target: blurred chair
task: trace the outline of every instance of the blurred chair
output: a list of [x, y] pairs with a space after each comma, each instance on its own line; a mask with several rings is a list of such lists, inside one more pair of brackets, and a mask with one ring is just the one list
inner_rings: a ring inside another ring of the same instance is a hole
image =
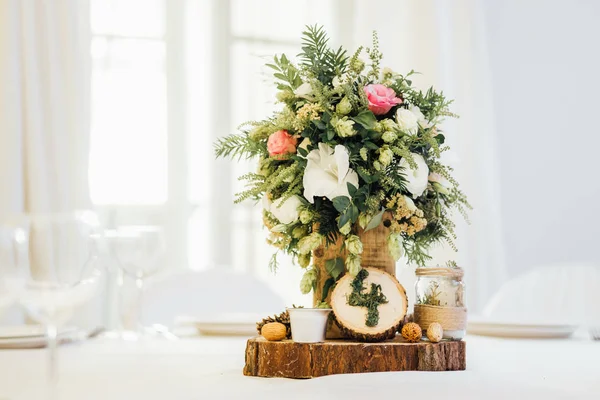
[[24, 323], [24, 312], [21, 307], [15, 304], [11, 306], [6, 309], [0, 310], [0, 326], [20, 325]]
[[551, 266], [538, 267], [504, 284], [501, 288], [492, 298], [484, 309], [484, 315], [495, 320], [513, 321], [535, 323], [550, 323], [588, 325], [597, 325], [600, 321], [600, 267], [592, 265], [572, 265], [564, 264]]
[[143, 322], [148, 325], [156, 323], [172, 327], [177, 316], [190, 316], [198, 319], [209, 320], [227, 314], [252, 314], [267, 315], [280, 312], [285, 308], [284, 300], [260, 280], [247, 274], [237, 273], [226, 268], [215, 268], [210, 270], [197, 272], [187, 271], [173, 274], [157, 280], [149, 284], [143, 296]]

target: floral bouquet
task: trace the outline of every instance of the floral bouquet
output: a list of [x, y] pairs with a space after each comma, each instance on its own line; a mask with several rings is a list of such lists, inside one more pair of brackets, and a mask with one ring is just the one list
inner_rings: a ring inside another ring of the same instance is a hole
[[[341, 262], [334, 262], [326, 268], [334, 281], [346, 272], [354, 276], [361, 270], [362, 241], [359, 234], [384, 225], [388, 233], [383, 244], [395, 261], [405, 254], [408, 262], [423, 265], [429, 260], [428, 250], [433, 243], [445, 241], [454, 249], [455, 225], [451, 218], [453, 208], [465, 215], [470, 206], [451, 174], [452, 168], [439, 162], [441, 153], [448, 150], [440, 124], [445, 117], [454, 117], [447, 107], [452, 103], [432, 88], [424, 92], [412, 87], [413, 70], [404, 76], [380, 65], [382, 57], [375, 33], [372, 48], [359, 48], [351, 56], [342, 48], [335, 50], [328, 47], [328, 38], [322, 27], [306, 27], [297, 64], [283, 55], [277, 56], [266, 66], [273, 70], [278, 90], [277, 100], [284, 106], [267, 119], [242, 125], [241, 133], [222, 138], [216, 144], [216, 156], [258, 158], [258, 171], [239, 177], [247, 182], [247, 189], [237, 195], [236, 202], [252, 199], [263, 203], [263, 220], [270, 233], [268, 242], [280, 251], [289, 254], [306, 272], [300, 284], [303, 294], [316, 288], [318, 270], [311, 263], [314, 251], [323, 246], [341, 245], [345, 255]], [[269, 263], [272, 268], [277, 268], [277, 251]], [[370, 61], [362, 61], [363, 49]]]

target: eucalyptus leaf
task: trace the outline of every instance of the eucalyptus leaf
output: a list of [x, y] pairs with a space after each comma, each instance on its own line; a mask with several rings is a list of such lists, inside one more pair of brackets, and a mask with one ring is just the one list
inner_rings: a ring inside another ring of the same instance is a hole
[[308, 151], [306, 149], [298, 147], [297, 150], [300, 155], [304, 157], [306, 157], [308, 155]]
[[331, 277], [335, 280], [339, 277], [339, 276], [344, 270], [344, 263], [343, 259], [338, 257], [339, 258], [327, 260], [325, 264], [326, 270]]
[[350, 200], [348, 197], [344, 196], [340, 196], [333, 198], [332, 202], [334, 207], [337, 211], [341, 213], [345, 211], [348, 207], [350, 204]]
[[353, 224], [358, 219], [359, 213], [357, 206], [353, 205], [350, 208], [349, 206], [350, 216], [350, 220]]
[[347, 186], [350, 197], [354, 197], [358, 190], [358, 188], [351, 183], [349, 182], [347, 182]]
[[321, 301], [323, 302], [326, 301], [329, 291], [335, 283], [335, 279], [333, 278], [328, 278], [325, 282], [323, 288], [322, 297]]
[[380, 148], [375, 143], [368, 141], [366, 141], [363, 143], [364, 147], [365, 147], [372, 150], [377, 150]]
[[343, 227], [349, 222], [351, 217], [350, 213], [350, 209], [348, 209], [340, 215], [340, 218], [338, 224], [338, 228], [342, 228]]
[[383, 216], [385, 210], [382, 210], [372, 218], [367, 225], [365, 229], [365, 233], [366, 232], [377, 227], [381, 224]]
[[367, 129], [372, 129], [374, 128], [377, 121], [377, 120], [374, 114], [369, 110], [365, 110], [363, 111], [362, 111], [356, 116], [352, 118], [354, 121], [362, 126]]

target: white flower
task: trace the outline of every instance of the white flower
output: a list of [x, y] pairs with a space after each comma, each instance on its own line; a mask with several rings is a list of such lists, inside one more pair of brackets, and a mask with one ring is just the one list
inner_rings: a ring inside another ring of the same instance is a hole
[[262, 203], [263, 209], [270, 212], [270, 208], [272, 204], [272, 203], [267, 194], [265, 194], [262, 199]]
[[414, 213], [417, 209], [416, 205], [415, 204], [411, 198], [407, 196], [404, 196], [404, 199], [406, 203], [407, 209]]
[[338, 88], [342, 85], [349, 82], [349, 78], [348, 74], [344, 74], [340, 76], [335, 76], [332, 81], [332, 83], [333, 87], [337, 89]]
[[427, 187], [428, 181], [429, 170], [424, 158], [420, 155], [415, 153], [411, 153], [413, 159], [417, 165], [417, 169], [412, 169], [405, 157], [400, 161], [399, 166], [403, 168], [403, 173], [406, 179], [406, 187], [413, 196], [415, 198], [421, 196]]
[[411, 135], [416, 135], [418, 131], [419, 123], [418, 116], [410, 110], [403, 108], [399, 108], [396, 113], [396, 121], [401, 131]]
[[309, 82], [305, 82], [295, 89], [294, 92], [295, 96], [300, 98], [304, 98], [308, 100], [314, 100], [312, 87]]
[[299, 217], [299, 213], [298, 209], [302, 202], [299, 196], [294, 195], [282, 202], [283, 198], [280, 198], [274, 201], [270, 207], [270, 212], [283, 224], [290, 224], [297, 221]]
[[418, 123], [421, 127], [425, 129], [430, 127], [432, 124], [428, 121], [426, 119], [423, 113], [421, 112], [419, 107], [415, 106], [412, 106], [408, 108], [412, 113], [416, 115], [418, 122]]
[[341, 196], [349, 197], [347, 183], [351, 183], [358, 188], [359, 184], [358, 174], [349, 167], [349, 154], [347, 149], [342, 145], [335, 146], [335, 150], [328, 145], [323, 143], [319, 143], [319, 148], [311, 151], [307, 157], [307, 164], [303, 178], [304, 196], [309, 202], [314, 203], [313, 196], [324, 196], [331, 200], [336, 197]]

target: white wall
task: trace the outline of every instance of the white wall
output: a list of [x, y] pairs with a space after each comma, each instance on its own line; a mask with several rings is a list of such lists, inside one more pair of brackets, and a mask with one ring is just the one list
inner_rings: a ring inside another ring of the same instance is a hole
[[600, 145], [600, 129], [597, 124], [600, 111], [600, 54], [598, 50], [600, 35], [600, 1], [591, 0], [561, 1], [507, 0], [503, 1], [485, 0], [485, 10], [488, 48], [490, 52], [494, 95], [494, 107], [501, 180], [501, 200], [507, 267], [511, 277], [532, 266], [554, 263], [592, 262], [600, 265], [600, 214], [598, 210], [600, 193], [598, 153]]

